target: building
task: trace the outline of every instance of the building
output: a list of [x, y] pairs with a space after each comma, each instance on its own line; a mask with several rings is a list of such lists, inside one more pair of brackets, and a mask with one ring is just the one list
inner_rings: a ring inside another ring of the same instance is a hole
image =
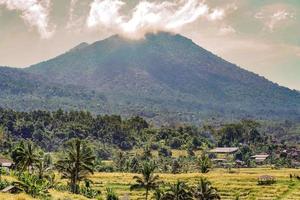
[[225, 154], [232, 154], [238, 151], [240, 149], [237, 147], [218, 147], [209, 151], [212, 153]]
[[266, 159], [270, 156], [267, 154], [256, 154], [258, 155], [254, 155], [250, 157], [255, 160], [256, 163], [262, 163], [266, 161]]
[[0, 167], [7, 168], [7, 169], [11, 169], [13, 167], [14, 163], [13, 161], [5, 158], [0, 157]]

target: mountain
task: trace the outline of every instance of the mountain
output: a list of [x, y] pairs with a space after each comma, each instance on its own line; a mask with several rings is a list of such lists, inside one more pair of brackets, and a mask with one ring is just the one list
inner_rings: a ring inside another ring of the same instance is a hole
[[[33, 76], [44, 77], [45, 81], [52, 84], [70, 85], [103, 94], [106, 98], [110, 106], [109, 112], [118, 114], [127, 115], [137, 114], [155, 119], [175, 119], [185, 121], [196, 121], [200, 118], [216, 117], [221, 118], [240, 118], [247, 117], [269, 119], [300, 119], [300, 94], [287, 88], [281, 87], [257, 75], [228, 62], [195, 44], [192, 40], [182, 36], [165, 33], [147, 34], [143, 40], [129, 40], [116, 35], [92, 44], [83, 43], [65, 53], [50, 60], [32, 66], [22, 71]], [[94, 108], [91, 112], [102, 113], [100, 109]]]
[[0, 106], [4, 108], [12, 108], [18, 110], [28, 111], [37, 109], [48, 110], [55, 110], [59, 108], [70, 110], [73, 109], [92, 109], [96, 108], [105, 111], [104, 106], [107, 103], [104, 95], [99, 94], [93, 91], [90, 91], [85, 88], [76, 86], [76, 87], [69, 85], [64, 85], [49, 83], [43, 78], [39, 76], [25, 72], [19, 69], [4, 67], [0, 67]]

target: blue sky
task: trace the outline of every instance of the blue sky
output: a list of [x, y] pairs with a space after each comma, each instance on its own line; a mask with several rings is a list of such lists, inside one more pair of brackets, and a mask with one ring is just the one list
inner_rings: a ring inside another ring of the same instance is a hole
[[0, 65], [4, 66], [23, 67], [54, 57], [83, 41], [90, 42], [103, 39], [114, 34], [121, 34], [132, 39], [141, 39], [146, 32], [168, 31], [179, 33], [190, 38], [196, 43], [222, 57], [244, 68], [259, 74], [281, 85], [300, 90], [300, 0], [294, 0], [189, 0], [147, 0], [141, 1], [133, 0], [0, 0]]

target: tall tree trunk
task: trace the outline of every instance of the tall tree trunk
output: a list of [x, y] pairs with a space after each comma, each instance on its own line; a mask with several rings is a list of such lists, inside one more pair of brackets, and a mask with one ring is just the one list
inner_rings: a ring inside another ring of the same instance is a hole
[[148, 199], [148, 189], [146, 189], [146, 200]]

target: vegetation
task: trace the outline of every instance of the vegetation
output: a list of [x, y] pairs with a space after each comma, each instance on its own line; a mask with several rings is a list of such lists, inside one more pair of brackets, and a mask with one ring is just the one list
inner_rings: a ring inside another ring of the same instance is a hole
[[221, 199], [221, 198], [217, 191], [208, 180], [202, 177], [201, 177], [199, 182], [198, 183], [195, 187], [193, 191], [194, 195], [197, 200], [216, 200]]
[[73, 139], [66, 144], [66, 148], [65, 155], [57, 162], [56, 167], [62, 174], [62, 178], [65, 178], [70, 180], [69, 184], [70, 186], [70, 191], [73, 193], [79, 193], [79, 182], [85, 178], [86, 178], [89, 173], [93, 173], [93, 170], [95, 157], [91, 148], [87, 144], [87, 143], [81, 140], [77, 139]]
[[145, 198], [146, 200], [148, 199], [149, 191], [157, 189], [158, 185], [158, 180], [159, 176], [153, 174], [155, 169], [155, 164], [151, 162], [147, 162], [143, 163], [141, 171], [142, 177], [138, 176], [135, 176], [132, 178], [136, 180], [136, 184], [135, 184], [131, 186], [131, 190], [140, 189], [145, 189]]
[[141, 41], [131, 42], [118, 36], [114, 36], [79, 49], [74, 49], [48, 61], [40, 63], [24, 70], [0, 68], [0, 105], [6, 108], [12, 108], [21, 111], [30, 111], [38, 109], [48, 109], [53, 110], [59, 107], [68, 110], [88, 110], [97, 114], [111, 114], [116, 113], [125, 116], [138, 114], [161, 124], [174, 121], [199, 123], [199, 119], [209, 119], [214, 118], [224, 120], [233, 119], [239, 119], [250, 116], [254, 118], [273, 119], [288, 119], [299, 120], [300, 108], [300, 96], [299, 92], [282, 87], [226, 61], [198, 46], [189, 39], [179, 35], [174, 35], [167, 33], [160, 33], [153, 35], [148, 35]]
[[29, 171], [33, 171], [34, 168], [33, 167], [34, 164], [39, 163], [38, 154], [37, 150], [33, 143], [31, 142], [22, 142], [17, 145], [17, 146], [12, 152], [12, 157], [16, 165], [20, 170], [22, 172], [25, 170]]
[[[251, 199], [263, 194], [264, 189], [262, 185], [267, 185], [265, 179], [258, 178], [274, 177], [275, 181], [268, 185], [280, 191], [275, 198], [282, 198], [291, 194], [297, 194], [296, 190], [299, 189], [299, 170], [288, 169], [280, 171], [279, 168], [292, 167], [299, 162], [297, 155], [297, 146], [290, 144], [266, 134], [265, 130], [259, 123], [249, 120], [243, 120], [232, 124], [196, 126], [186, 125], [166, 126], [159, 127], [151, 125], [141, 117], [135, 117], [123, 119], [119, 116], [95, 116], [88, 112], [65, 112], [61, 110], [53, 112], [46, 111], [22, 112], [0, 109], [1, 140], [0, 145], [2, 156], [15, 162], [15, 167], [10, 170], [2, 170], [3, 176], [0, 185], [2, 189], [12, 184], [20, 190], [34, 198], [47, 199], [54, 199], [58, 196], [64, 195], [73, 199], [79, 198], [94, 199], [106, 198], [115, 200], [123, 198], [138, 199], [148, 199], [153, 198], [161, 200], [176, 199], [209, 199], [232, 199], [236, 198]], [[238, 151], [226, 155], [211, 153], [210, 149], [218, 146], [238, 147]], [[269, 158], [262, 164], [255, 162], [251, 155], [268, 152]], [[256, 166], [272, 167], [278, 170], [271, 170], [249, 169]], [[224, 160], [227, 162], [219, 164], [214, 160]], [[220, 169], [230, 166], [231, 171]], [[269, 176], [262, 176], [266, 171]]]

